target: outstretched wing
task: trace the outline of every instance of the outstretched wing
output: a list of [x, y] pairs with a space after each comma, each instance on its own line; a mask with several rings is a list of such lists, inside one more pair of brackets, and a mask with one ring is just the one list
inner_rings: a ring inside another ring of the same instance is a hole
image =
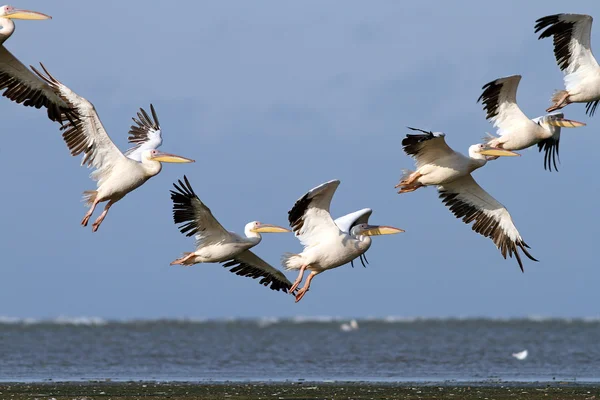
[[341, 234], [340, 230], [333, 220], [329, 212], [331, 200], [340, 182], [339, 180], [332, 180], [316, 187], [312, 189], [297, 201], [293, 207], [288, 213], [288, 217], [289, 223], [293, 231], [304, 246], [309, 246], [319, 244], [321, 236], [325, 238], [332, 236]]
[[74, 113], [75, 118], [61, 127], [64, 131], [62, 135], [72, 155], [76, 156], [83, 153], [82, 165], [97, 169], [91, 175], [93, 179], [97, 180], [100, 187], [104, 178], [109, 175], [113, 166], [120, 162], [126, 161], [125, 157], [112, 141], [104, 128], [92, 103], [75, 93], [51, 75], [44, 66], [40, 64], [45, 74], [31, 67], [36, 74], [47, 83], [54, 93], [60, 97]]
[[173, 204], [173, 217], [175, 224], [183, 224], [178, 227], [181, 233], [189, 237], [195, 235], [197, 246], [208, 241], [213, 242], [219, 242], [230, 238], [230, 233], [216, 220], [211, 211], [198, 197], [193, 190], [186, 176], [184, 174], [184, 181], [178, 180], [179, 185], [174, 183], [175, 190], [170, 191]]
[[[560, 69], [565, 73], [564, 81], [567, 91], [575, 89], [583, 83], [588, 76], [596, 76], [600, 67], [591, 50], [591, 30], [593, 19], [590, 15], [580, 14], [556, 14], [537, 19], [535, 27], [535, 33], [542, 31], [538, 39], [553, 37], [554, 51], [555, 57]], [[592, 117], [599, 102], [598, 101], [586, 103], [586, 113]]]
[[471, 175], [467, 175], [448, 184], [438, 186], [439, 195], [443, 202], [457, 218], [461, 218], [467, 225], [474, 221], [472, 229], [478, 233], [493, 240], [504, 258], [514, 256], [523, 272], [523, 265], [517, 249], [521, 249], [526, 256], [533, 261], [538, 261], [531, 256], [527, 250], [528, 246], [521, 237], [507, 209], [478, 185]]
[[61, 123], [66, 121], [72, 118], [71, 112], [66, 102], [57, 95], [47, 84], [28, 69], [12, 54], [3, 46], [0, 43], [0, 91], [4, 90], [3, 95], [13, 101], [26, 106], [38, 108], [46, 107], [49, 119]]
[[476, 102], [482, 102], [484, 110], [486, 111], [486, 119], [490, 120], [498, 130], [498, 134], [502, 135], [507, 134], [514, 134], [518, 135], [520, 131], [530, 128], [533, 123], [521, 110], [517, 104], [516, 95], [518, 86], [521, 79], [521, 75], [514, 75], [497, 79], [486, 84], [482, 87], [483, 92]]
[[435, 134], [424, 130], [408, 127], [409, 129], [422, 132], [422, 134], [407, 134], [405, 138], [402, 141], [403, 149], [407, 155], [413, 157], [416, 161], [417, 168], [427, 164], [434, 163], [436, 160], [456, 154], [445, 142], [445, 135], [442, 133]]
[[238, 255], [232, 260], [222, 263], [225, 268], [234, 267], [229, 270], [238, 275], [252, 278], [254, 279], [261, 278], [259, 283], [265, 286], [270, 286], [270, 289], [277, 291], [281, 290], [286, 293], [291, 288], [292, 284], [281, 271], [273, 267], [249, 250], [246, 250]]
[[157, 115], [152, 104], [150, 106], [152, 117], [151, 119], [144, 109], [140, 108], [140, 110], [137, 114], [137, 120], [134, 116], [132, 119], [136, 124], [131, 126], [128, 139], [129, 143], [133, 143], [135, 145], [126, 151], [125, 155], [129, 158], [136, 161], [141, 162], [141, 156], [144, 151], [156, 149], [162, 145], [162, 139], [161, 130]]

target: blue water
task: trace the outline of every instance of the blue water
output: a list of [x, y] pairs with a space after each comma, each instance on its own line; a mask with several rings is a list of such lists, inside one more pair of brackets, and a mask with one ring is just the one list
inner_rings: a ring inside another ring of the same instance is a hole
[[[21, 381], [110, 379], [117, 380], [265, 380], [426, 381], [458, 380], [463, 381], [499, 380], [516, 381], [600, 381], [600, 320], [551, 320], [517, 319], [513, 320], [461, 319], [436, 320], [402, 319], [358, 320], [358, 330], [343, 331], [340, 325], [348, 320], [323, 319], [200, 321], [169, 320], [120, 322], [97, 319], [61, 319], [50, 321], [0, 320], [0, 381]], [[528, 349], [529, 355], [523, 362], [515, 359], [511, 353]]]

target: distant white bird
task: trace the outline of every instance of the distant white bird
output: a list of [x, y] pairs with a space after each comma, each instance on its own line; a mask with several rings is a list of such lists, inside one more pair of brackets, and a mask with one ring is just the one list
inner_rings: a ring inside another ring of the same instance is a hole
[[590, 15], [578, 14], [556, 14], [540, 18], [536, 21], [535, 32], [541, 32], [539, 39], [553, 37], [554, 51], [555, 57], [560, 70], [564, 72], [564, 82], [566, 90], [562, 90], [555, 93], [552, 98], [553, 105], [547, 109], [548, 112], [560, 109], [571, 103], [586, 103], [586, 113], [592, 117], [600, 100], [600, 67], [593, 55], [591, 48], [591, 30], [593, 19]]
[[519, 247], [527, 257], [537, 262], [526, 250], [529, 246], [522, 239], [507, 209], [478, 185], [471, 175], [473, 171], [484, 166], [487, 162], [487, 157], [514, 156], [519, 154], [507, 150], [495, 148], [482, 144], [469, 146], [469, 158], [455, 151], [446, 144], [444, 134], [430, 132], [409, 127], [424, 134], [408, 134], [402, 142], [405, 153], [416, 160], [417, 171], [406, 171], [396, 188], [400, 187], [399, 193], [411, 192], [423, 186], [436, 186], [442, 201], [456, 217], [468, 224], [474, 221], [472, 228], [475, 232], [492, 239], [504, 258], [515, 255], [522, 272], [523, 265], [518, 251]]
[[187, 236], [196, 236], [196, 251], [184, 253], [184, 256], [172, 262], [171, 265], [181, 265], [190, 266], [197, 263], [223, 263], [224, 267], [233, 267], [230, 271], [238, 275], [254, 278], [261, 278], [260, 285], [269, 286], [273, 290], [287, 292], [292, 285], [282, 272], [273, 267], [249, 250], [259, 244], [262, 238], [260, 233], [291, 232], [286, 228], [254, 221], [245, 225], [245, 237], [226, 230], [213, 215], [211, 211], [199, 198], [194, 192], [186, 176], [184, 176], [184, 182], [178, 181], [179, 185], [173, 184], [176, 190], [171, 192], [171, 198], [173, 202], [173, 216], [175, 224], [181, 224], [178, 229]]
[[354, 319], [352, 319], [349, 323], [345, 323], [341, 324], [340, 328], [341, 330], [346, 332], [351, 331], [358, 330], [359, 328], [358, 322]]
[[297, 254], [286, 253], [282, 259], [282, 264], [286, 270], [299, 270], [299, 275], [289, 291], [293, 292], [301, 283], [306, 269], [311, 271], [304, 286], [296, 293], [296, 302], [300, 301], [309, 289], [312, 279], [317, 275], [326, 270], [335, 268], [350, 262], [366, 252], [372, 244], [370, 236], [392, 234], [402, 232], [404, 230], [388, 226], [378, 226], [365, 223], [354, 225], [349, 217], [347, 222], [352, 226], [349, 232], [343, 232], [332, 218], [329, 211], [332, 198], [341, 181], [332, 180], [312, 189], [297, 201], [288, 214], [290, 226], [304, 247], [303, 253]]
[[512, 356], [519, 360], [523, 360], [527, 358], [528, 354], [528, 352], [527, 350], [523, 350], [523, 351], [515, 353], [512, 353]]
[[569, 128], [585, 126], [585, 123], [565, 119], [563, 113], [554, 113], [532, 119], [528, 118], [517, 105], [516, 96], [518, 86], [522, 75], [514, 75], [497, 79], [482, 86], [483, 92], [478, 101], [482, 101], [483, 107], [486, 112], [486, 119], [490, 120], [498, 130], [499, 137], [490, 136], [485, 140], [489, 146], [509, 150], [521, 150], [537, 144], [540, 152], [545, 151], [544, 164], [545, 169], [552, 170], [552, 165], [557, 171], [557, 159], [559, 155], [559, 146], [561, 127]]
[[41, 64], [46, 76], [32, 67], [33, 71], [48, 84], [51, 89], [75, 112], [76, 118], [62, 127], [64, 139], [73, 157], [83, 153], [82, 164], [96, 169], [89, 177], [98, 181], [96, 190], [84, 191], [84, 199], [90, 208], [80, 223], [86, 227], [96, 207], [101, 202], [108, 201], [102, 213], [93, 224], [92, 231], [96, 231], [106, 216], [111, 206], [161, 171], [162, 167], [161, 162], [178, 163], [189, 163], [195, 161], [184, 157], [161, 152], [155, 149], [163, 142], [155, 139], [160, 137], [160, 128], [156, 112], [151, 104], [152, 120], [142, 108], [138, 114], [139, 120], [134, 119], [137, 126], [132, 126], [130, 132], [130, 141], [136, 145], [124, 155], [112, 141], [103, 126], [93, 104], [75, 93], [56, 79]]
[[15, 28], [14, 19], [29, 20], [39, 20], [52, 19], [48, 15], [33, 11], [17, 9], [9, 5], [0, 6], [0, 91], [4, 90], [3, 95], [11, 100], [24, 105], [39, 108], [43, 107], [47, 108], [48, 117], [54, 121], [63, 122], [70, 118], [69, 108], [65, 102], [51, 90], [45, 82], [41, 80], [35, 75], [2, 45], [13, 35]]

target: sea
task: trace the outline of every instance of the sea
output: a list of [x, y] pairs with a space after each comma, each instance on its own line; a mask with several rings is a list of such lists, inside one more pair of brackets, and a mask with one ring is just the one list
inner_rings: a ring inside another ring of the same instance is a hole
[[[385, 318], [349, 319], [328, 317], [280, 319], [276, 318], [209, 320], [181, 319], [114, 321], [97, 318], [62, 318], [48, 320], [0, 318], [0, 380], [7, 382], [25, 382], [103, 380], [125, 381], [138, 380], [171, 381], [364, 381], [387, 382], [495, 381], [600, 382], [600, 318], [573, 319], [522, 318], [516, 319], [456, 318], [436, 319], [391, 317]], [[527, 350], [527, 357], [520, 360], [512, 355]]]

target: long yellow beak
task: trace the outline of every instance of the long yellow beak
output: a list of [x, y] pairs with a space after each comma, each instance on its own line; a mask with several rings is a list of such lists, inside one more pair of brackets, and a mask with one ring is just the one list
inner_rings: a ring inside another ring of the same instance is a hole
[[291, 230], [279, 226], [268, 224], [262, 224], [262, 223], [256, 228], [252, 229], [253, 232], [262, 233], [284, 233], [291, 232]]
[[586, 124], [582, 122], [567, 119], [561, 118], [560, 118], [548, 121], [549, 124], [554, 126], [568, 128], [573, 128], [586, 126]]
[[16, 9], [15, 8], [2, 17], [10, 19], [34, 20], [40, 20], [51, 19], [52, 17], [48, 15], [41, 13], [33, 11]]
[[488, 156], [495, 156], [499, 157], [504, 156], [520, 156], [520, 154], [515, 152], [510, 151], [498, 148], [489, 148], [480, 151], [480, 154]]
[[393, 227], [389, 226], [378, 226], [370, 225], [361, 231], [361, 234], [367, 236], [384, 235], [395, 234], [405, 232], [403, 229]]
[[156, 161], [170, 163], [191, 163], [196, 161], [191, 159], [190, 159], [180, 156], [168, 153], [159, 152], [159, 153], [151, 157], [150, 159]]

